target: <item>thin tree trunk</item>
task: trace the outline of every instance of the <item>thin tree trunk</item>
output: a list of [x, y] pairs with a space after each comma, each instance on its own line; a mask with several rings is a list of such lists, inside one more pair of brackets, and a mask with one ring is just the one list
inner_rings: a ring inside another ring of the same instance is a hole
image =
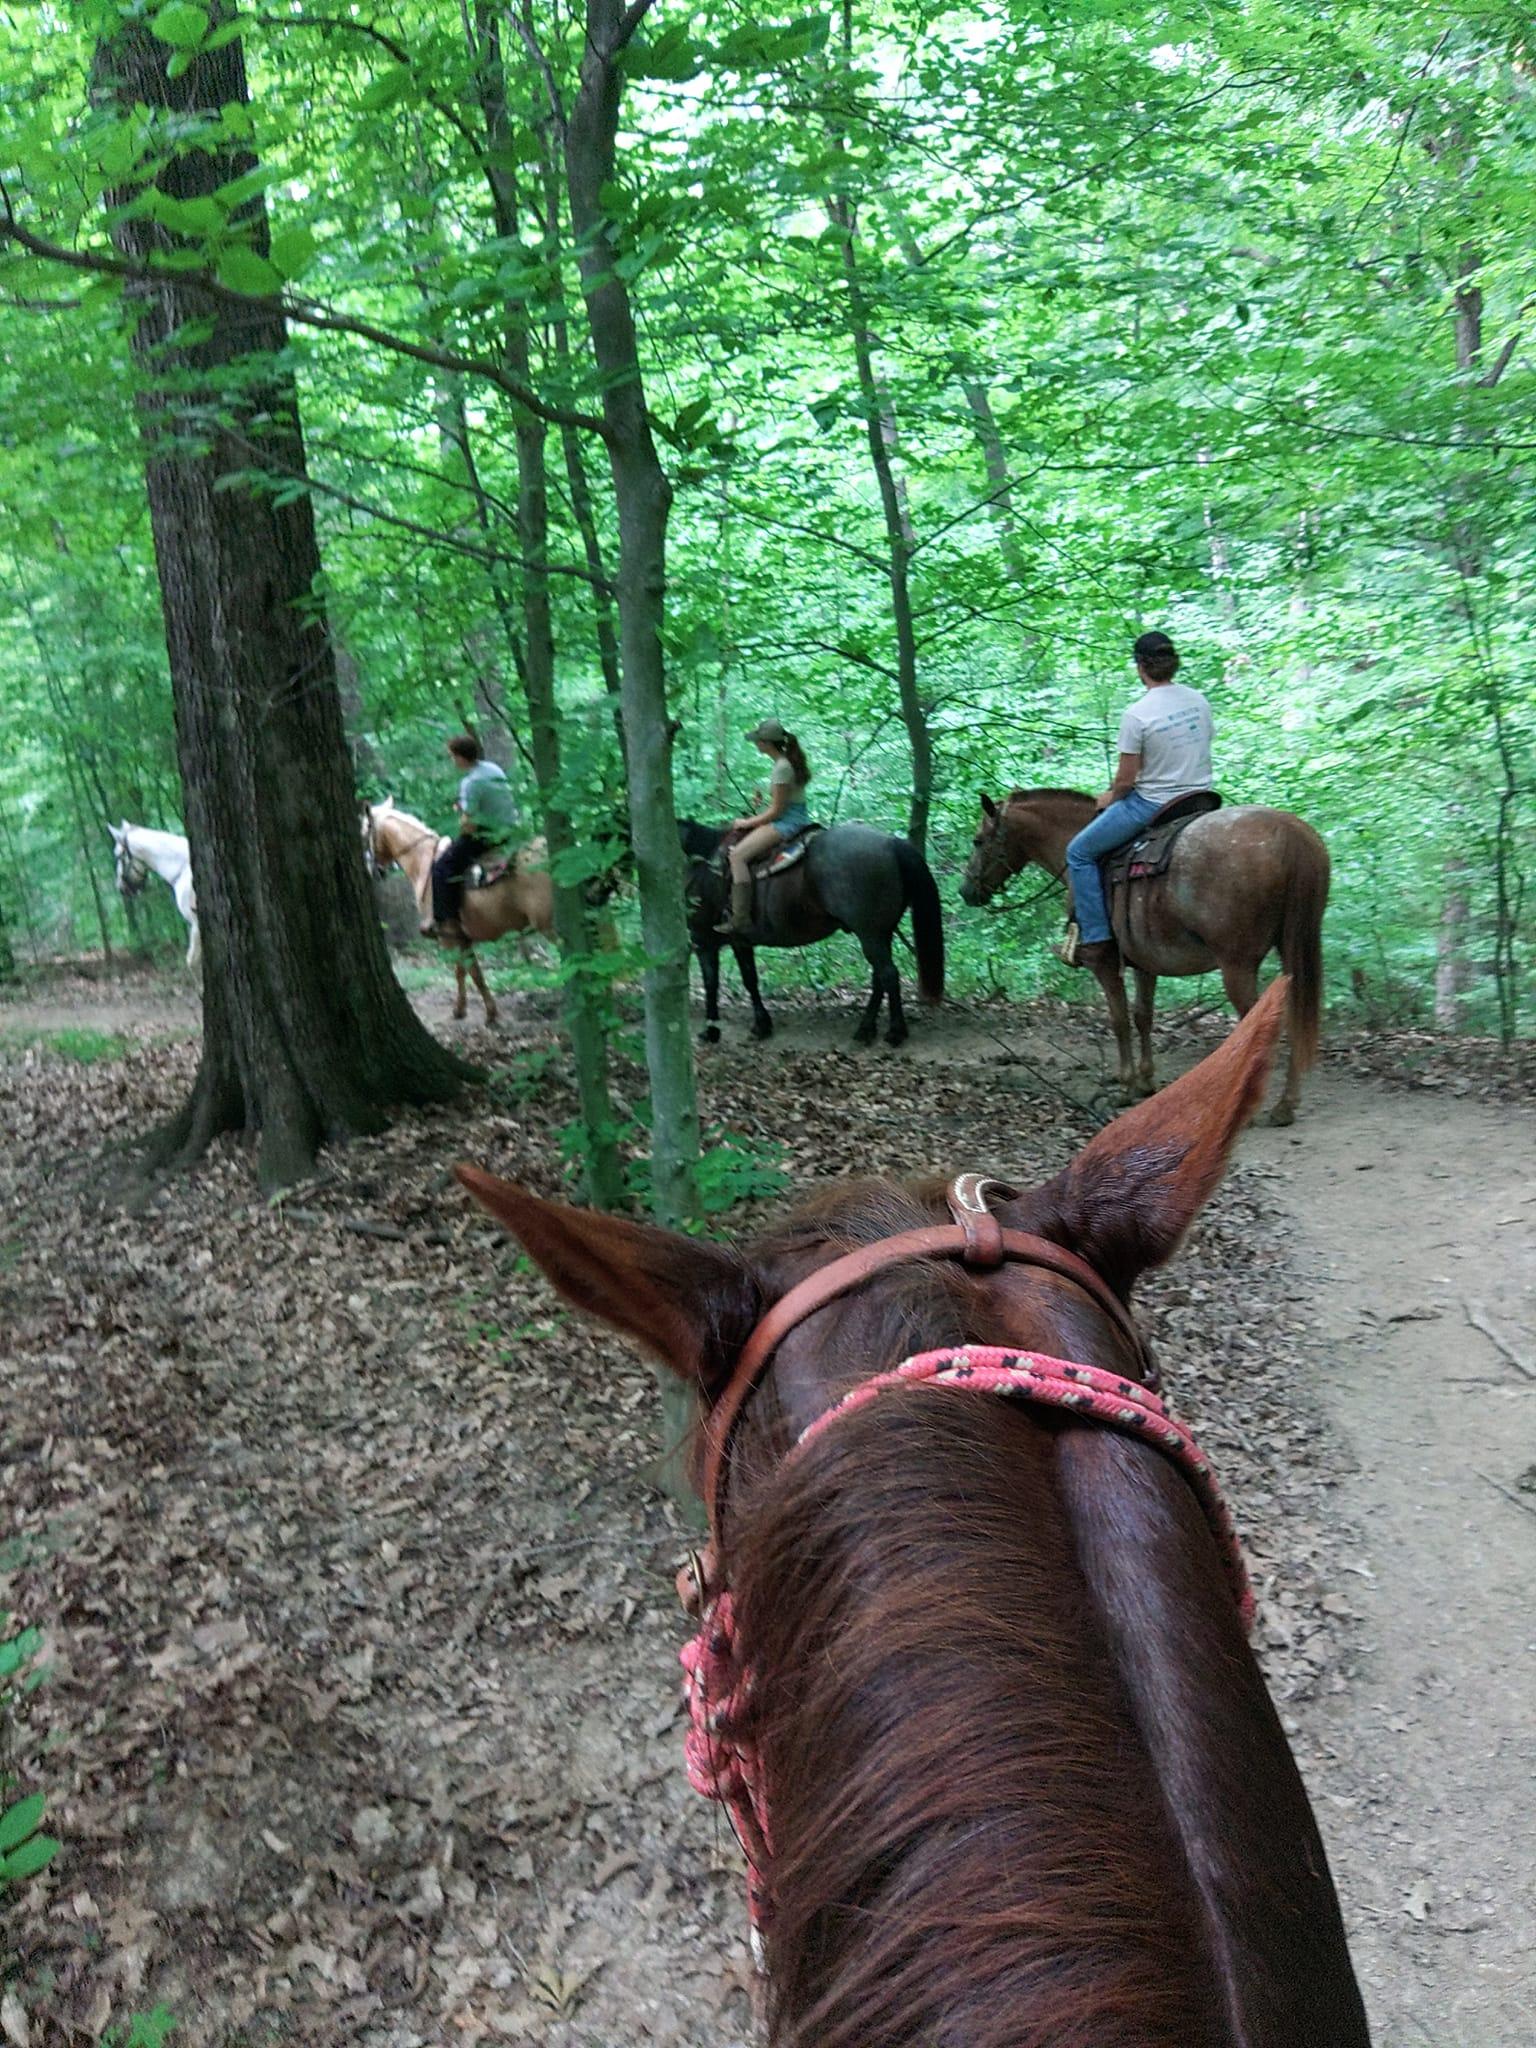
[[109, 972], [115, 965], [106, 904], [97, 873], [98, 853], [91, 836], [89, 810], [81, 785], [76, 756], [75, 719], [39, 621], [30, 591], [18, 582], [18, 589], [54, 718], [57, 740], [65, 764], [65, 776], [85, 873], [100, 936], [104, 961]]
[[1468, 917], [1468, 901], [1466, 893], [1467, 863], [1464, 857], [1455, 854], [1444, 861], [1441, 908], [1437, 934], [1433, 1005], [1434, 1023], [1442, 1030], [1453, 1031], [1459, 1028], [1459, 1000], [1465, 985], [1465, 942]]
[[[870, 454], [884, 517], [900, 711], [908, 735], [912, 769], [907, 836], [920, 851], [924, 850], [933, 789], [933, 749], [926, 709], [918, 688], [916, 637], [911, 605], [909, 568], [915, 543], [902, 483], [891, 458], [896, 441], [895, 419], [875, 366], [871, 319], [859, 271], [856, 215], [852, 202], [842, 195], [828, 202], [829, 215], [838, 232], [846, 295], [848, 332], [853, 349]], [[851, 90], [852, 0], [843, 0], [843, 39]], [[835, 136], [840, 148], [845, 140], [840, 127]]]
[[[627, 745], [624, 728], [620, 652], [610, 574], [601, 541], [582, 437], [572, 425], [561, 427], [561, 444], [571, 509], [581, 540], [591, 584], [593, 628], [604, 687], [609, 700], [621, 755], [627, 765]], [[559, 249], [564, 212], [558, 137], [553, 116], [541, 129], [544, 145], [541, 157], [543, 232], [548, 248]], [[558, 302], [547, 308], [547, 324], [552, 358], [563, 389], [569, 389], [573, 378], [569, 324]], [[531, 40], [534, 34], [532, 0], [523, 0], [524, 33]]]
[[660, 1221], [679, 1224], [694, 1213], [699, 1128], [688, 1014], [688, 949], [682, 856], [676, 825], [672, 770], [673, 727], [668, 715], [663, 640], [666, 538], [672, 493], [655, 451], [645, 400], [629, 289], [616, 269], [612, 230], [604, 209], [604, 190], [616, 178], [616, 142], [621, 93], [620, 56], [642, 13], [615, 0], [586, 0], [586, 43], [565, 137], [567, 185], [594, 358], [602, 386], [602, 413], [619, 523], [618, 602], [622, 700], [627, 747], [631, 819], [645, 950], [645, 1038], [651, 1090], [653, 1206]]
[[[325, 1139], [383, 1128], [391, 1105], [448, 1099], [470, 1071], [427, 1035], [393, 978], [369, 894], [331, 646], [312, 599], [320, 564], [309, 496], [282, 503], [233, 482], [250, 464], [250, 443], [267, 438], [285, 475], [306, 474], [295, 389], [275, 360], [286, 346], [285, 324], [272, 301], [214, 302], [172, 271], [130, 292], [148, 492], [167, 636], [187, 826], [196, 878], [205, 963], [203, 1056], [190, 1100], [149, 1149], [148, 1165], [190, 1162], [223, 1130], [254, 1134], [262, 1184], [279, 1187], [308, 1173]], [[176, 121], [248, 103], [240, 41], [198, 55], [178, 80], [168, 77], [169, 48], [140, 23], [128, 21], [97, 50], [95, 95], [127, 116], [145, 106]], [[156, 182], [179, 201], [205, 198], [255, 167], [249, 150], [226, 147], [175, 154]], [[115, 216], [112, 231], [119, 248], [138, 263], [176, 243], [150, 220]], [[258, 254], [268, 250], [265, 208], [258, 198], [241, 210]], [[174, 337], [194, 321], [207, 337], [190, 344]], [[221, 376], [234, 363], [243, 374], [233, 389]]]
[[[561, 876], [579, 840], [562, 786], [561, 732], [556, 689], [556, 651], [547, 564], [549, 536], [546, 423], [521, 410], [515, 420], [518, 479], [518, 537], [522, 562], [522, 680], [529, 719], [529, 735], [551, 869], [556, 932], [568, 969], [562, 989], [563, 1015], [572, 1050], [584, 1140], [583, 1175], [587, 1198], [599, 1208], [615, 1209], [623, 1198], [622, 1166], [617, 1142], [618, 1120], [611, 1095], [603, 991], [593, 927], [582, 882]], [[480, 0], [475, 9], [479, 87], [487, 134], [490, 190], [499, 237], [514, 241], [519, 233], [518, 198], [510, 170], [512, 132], [496, 15]], [[508, 365], [527, 386], [534, 382], [526, 307], [514, 303], [507, 308], [505, 347]]]

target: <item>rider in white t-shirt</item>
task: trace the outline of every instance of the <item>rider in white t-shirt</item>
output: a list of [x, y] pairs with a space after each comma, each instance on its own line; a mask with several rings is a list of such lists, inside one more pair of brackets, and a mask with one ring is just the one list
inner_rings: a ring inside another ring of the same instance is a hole
[[1068, 843], [1067, 860], [1079, 937], [1064, 953], [1070, 964], [1095, 965], [1112, 957], [1115, 949], [1099, 864], [1105, 855], [1134, 838], [1162, 806], [1182, 795], [1211, 787], [1213, 720], [1209, 702], [1201, 692], [1173, 680], [1181, 661], [1168, 635], [1154, 630], [1139, 636], [1132, 651], [1146, 694], [1124, 712], [1118, 738], [1119, 764], [1111, 788], [1096, 798], [1097, 817]]

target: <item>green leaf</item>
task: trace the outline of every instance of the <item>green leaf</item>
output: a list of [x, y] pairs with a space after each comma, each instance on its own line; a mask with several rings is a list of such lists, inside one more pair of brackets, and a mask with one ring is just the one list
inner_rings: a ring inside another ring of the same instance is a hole
[[361, 94], [359, 104], [367, 110], [381, 110], [396, 104], [412, 90], [412, 72], [408, 66], [396, 65], [381, 72]]
[[226, 225], [227, 212], [215, 197], [207, 196], [186, 200], [156, 191], [147, 195], [148, 209], [157, 220], [174, 233], [198, 238], [219, 232]]
[[653, 78], [675, 83], [685, 82], [696, 76], [703, 67], [685, 26], [679, 23], [670, 26], [653, 40], [632, 43], [623, 58], [623, 70], [631, 78]]
[[271, 239], [271, 262], [285, 280], [300, 277], [313, 260], [316, 253], [316, 242], [312, 232], [306, 225], [299, 224], [281, 228], [273, 232]]
[[41, 1819], [46, 1806], [46, 1794], [36, 1793], [17, 1803], [0, 1815], [0, 1851], [9, 1850], [33, 1834]]
[[201, 47], [209, 31], [210, 19], [207, 10], [186, 0], [169, 0], [151, 19], [150, 26], [157, 38], [179, 50], [196, 51]]
[[43, 1835], [34, 1835], [0, 1861], [0, 1877], [13, 1882], [32, 1876], [46, 1866], [58, 1852], [60, 1845], [57, 1839]]
[[231, 290], [255, 296], [267, 296], [279, 290], [283, 279], [273, 264], [248, 247], [236, 246], [223, 250], [217, 261], [216, 272], [219, 282]]

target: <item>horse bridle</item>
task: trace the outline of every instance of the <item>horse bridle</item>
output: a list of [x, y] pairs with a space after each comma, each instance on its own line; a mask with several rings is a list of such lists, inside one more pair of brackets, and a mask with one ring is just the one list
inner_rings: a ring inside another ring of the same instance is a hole
[[115, 860], [117, 884], [120, 895], [126, 900], [140, 894], [147, 887], [150, 871], [147, 863], [133, 853], [125, 838], [115, 842]]
[[945, 1192], [953, 1223], [927, 1226], [892, 1235], [831, 1262], [794, 1286], [763, 1315], [744, 1345], [729, 1383], [705, 1419], [702, 1491], [715, 1548], [718, 1553], [733, 1437], [745, 1410], [784, 1338], [811, 1314], [890, 1266], [916, 1259], [956, 1258], [973, 1271], [995, 1270], [1010, 1262], [1049, 1272], [1076, 1285], [1100, 1309], [1130, 1345], [1136, 1360], [1135, 1379], [1154, 1392], [1159, 1382], [1151, 1354], [1129, 1310], [1092, 1265], [1078, 1255], [1036, 1234], [1007, 1229], [988, 1207], [988, 1194], [1013, 1199], [1019, 1191], [995, 1178], [972, 1172], [959, 1175]]

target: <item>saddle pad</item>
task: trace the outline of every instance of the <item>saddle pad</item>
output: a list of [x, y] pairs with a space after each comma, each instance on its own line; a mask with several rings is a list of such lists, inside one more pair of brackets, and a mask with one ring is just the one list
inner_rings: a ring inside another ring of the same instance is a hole
[[814, 822], [805, 826], [793, 837], [782, 842], [778, 848], [761, 861], [752, 863], [751, 874], [758, 879], [776, 876], [799, 862], [806, 852], [811, 835], [825, 828]]
[[1213, 792], [1196, 792], [1167, 807], [1169, 815], [1158, 814], [1138, 836], [1106, 857], [1102, 865], [1106, 888], [1113, 889], [1124, 883], [1155, 878], [1167, 871], [1179, 836], [1199, 817], [1219, 807], [1222, 799]]

